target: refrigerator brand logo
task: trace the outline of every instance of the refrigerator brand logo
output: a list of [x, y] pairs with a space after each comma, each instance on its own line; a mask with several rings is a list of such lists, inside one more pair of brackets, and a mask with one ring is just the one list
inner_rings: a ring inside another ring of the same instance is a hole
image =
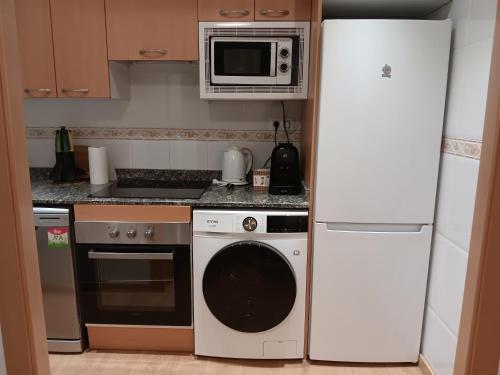
[[383, 78], [391, 78], [392, 76], [392, 70], [391, 66], [390, 66], [386, 64], [382, 69], [383, 74], [382, 75]]

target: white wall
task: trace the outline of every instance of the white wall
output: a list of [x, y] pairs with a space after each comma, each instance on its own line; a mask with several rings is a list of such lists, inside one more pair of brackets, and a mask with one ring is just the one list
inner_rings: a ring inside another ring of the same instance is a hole
[[[479, 160], [450, 154], [443, 154], [439, 187], [434, 240], [432, 253], [430, 275], [422, 349], [422, 353], [431, 365], [437, 375], [451, 375], [453, 370], [465, 279], [479, 165]], [[445, 129], [445, 137], [461, 140], [471, 140], [482, 141], [485, 110], [496, 10], [496, 0], [454, 0], [451, 4], [437, 11], [431, 18], [453, 18], [454, 30]]]
[[[189, 63], [138, 63], [130, 65], [131, 89], [131, 100], [26, 100], [25, 105], [25, 122], [27, 127], [51, 127], [55, 126], [146, 129], [151, 128], [229, 130], [272, 131], [272, 120], [282, 119], [281, 107], [277, 101], [231, 102], [209, 101], [199, 99], [198, 65]], [[269, 141], [241, 141], [234, 142], [229, 139], [221, 138], [214, 141], [180, 140], [145, 140], [137, 139], [115, 140], [110, 139], [80, 140], [75, 143], [109, 146], [111, 156], [116, 167], [126, 168], [221, 169], [221, 152], [230, 145], [246, 146], [252, 149], [256, 158], [256, 166], [262, 164], [272, 150], [273, 143]], [[54, 139], [44, 138], [30, 138], [28, 142], [31, 166], [43, 167], [52, 166], [54, 162]], [[301, 120], [302, 103], [298, 101], [286, 103], [287, 117], [295, 121], [295, 127], [301, 126], [296, 122]]]

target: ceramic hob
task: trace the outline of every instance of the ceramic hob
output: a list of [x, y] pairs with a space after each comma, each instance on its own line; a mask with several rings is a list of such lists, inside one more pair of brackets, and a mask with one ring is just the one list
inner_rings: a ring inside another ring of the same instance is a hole
[[88, 196], [98, 198], [154, 198], [177, 199], [199, 199], [210, 184], [208, 181], [168, 181], [128, 179], [124, 180], [120, 180]]

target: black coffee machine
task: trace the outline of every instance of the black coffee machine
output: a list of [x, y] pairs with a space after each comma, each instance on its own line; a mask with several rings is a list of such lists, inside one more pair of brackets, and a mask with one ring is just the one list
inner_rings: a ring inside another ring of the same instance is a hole
[[269, 193], [275, 195], [296, 195], [300, 194], [302, 190], [300, 177], [299, 160], [299, 154], [297, 148], [291, 143], [279, 143], [273, 150], [271, 158], [270, 184], [269, 189]]

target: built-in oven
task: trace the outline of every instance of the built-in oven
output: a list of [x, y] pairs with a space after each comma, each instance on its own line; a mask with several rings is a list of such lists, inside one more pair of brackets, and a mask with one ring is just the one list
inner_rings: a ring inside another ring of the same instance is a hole
[[189, 223], [142, 223], [100, 222], [76, 221], [75, 232], [79, 286], [84, 324], [187, 326], [192, 325], [191, 296], [191, 232]]

